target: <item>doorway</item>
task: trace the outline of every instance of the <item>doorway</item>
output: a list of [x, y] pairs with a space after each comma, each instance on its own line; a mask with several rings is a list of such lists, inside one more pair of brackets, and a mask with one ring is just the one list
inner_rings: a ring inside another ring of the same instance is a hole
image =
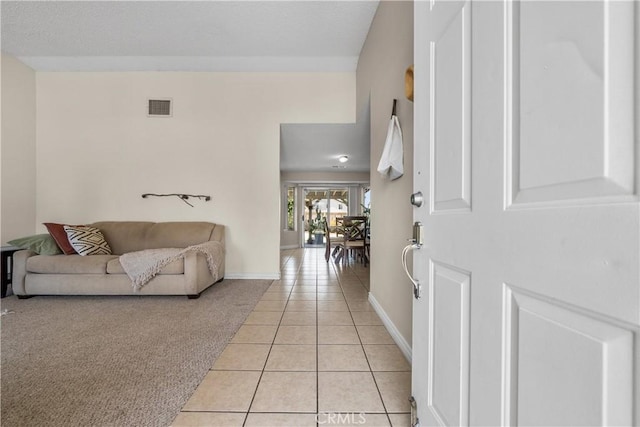
[[303, 188], [305, 212], [302, 217], [303, 225], [301, 231], [302, 246], [324, 246], [324, 221], [327, 221], [330, 233], [335, 233], [336, 218], [349, 214], [349, 187], [314, 188], [307, 187]]

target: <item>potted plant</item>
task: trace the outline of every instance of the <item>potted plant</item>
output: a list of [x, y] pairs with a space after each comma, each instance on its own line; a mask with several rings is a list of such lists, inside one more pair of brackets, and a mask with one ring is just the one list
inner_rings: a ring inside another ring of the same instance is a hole
[[319, 245], [320, 244], [324, 244], [324, 236], [325, 232], [324, 229], [324, 225], [325, 219], [323, 218], [319, 208], [316, 208], [316, 217], [312, 219], [309, 223], [309, 228], [310, 232], [314, 235], [314, 243]]

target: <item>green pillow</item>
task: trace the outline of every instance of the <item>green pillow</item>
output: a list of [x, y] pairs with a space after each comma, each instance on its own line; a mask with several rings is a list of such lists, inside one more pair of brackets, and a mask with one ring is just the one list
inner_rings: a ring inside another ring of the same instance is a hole
[[23, 249], [30, 250], [41, 255], [55, 255], [62, 254], [62, 252], [51, 235], [47, 233], [15, 239], [7, 243], [11, 245]]

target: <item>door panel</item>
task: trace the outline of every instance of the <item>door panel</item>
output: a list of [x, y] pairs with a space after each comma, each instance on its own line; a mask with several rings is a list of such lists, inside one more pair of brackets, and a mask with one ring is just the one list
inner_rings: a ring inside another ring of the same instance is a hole
[[633, 410], [633, 332], [617, 322], [550, 302], [542, 298], [505, 285], [505, 353], [504, 358], [509, 369], [505, 374], [505, 420], [514, 425], [631, 425]]
[[414, 191], [422, 191], [429, 204], [414, 210], [414, 220], [424, 224], [425, 245], [414, 253], [413, 275], [427, 291], [413, 305], [412, 392], [417, 401], [420, 425], [640, 425], [640, 336], [640, 206], [638, 202], [638, 141], [640, 117], [639, 5], [631, 1], [592, 1], [531, 1], [415, 2], [414, 133]]
[[440, 263], [432, 262], [431, 269], [433, 276], [429, 286], [430, 316], [430, 344], [431, 351], [429, 357], [429, 408], [442, 425], [468, 425], [469, 386], [469, 340], [470, 274]]
[[455, 12], [444, 28], [434, 35], [435, 40], [430, 43], [431, 73], [430, 81], [431, 125], [432, 132], [430, 140], [433, 163], [432, 168], [432, 203], [431, 208], [433, 212], [458, 210], [467, 212], [470, 208], [470, 184], [471, 178], [470, 155], [470, 27], [469, 5]]
[[599, 2], [524, 1], [507, 5], [506, 63], [508, 67], [506, 92], [509, 133], [511, 201], [516, 204], [624, 195], [634, 194], [634, 131], [633, 114], [634, 74], [634, 10], [632, 2]]

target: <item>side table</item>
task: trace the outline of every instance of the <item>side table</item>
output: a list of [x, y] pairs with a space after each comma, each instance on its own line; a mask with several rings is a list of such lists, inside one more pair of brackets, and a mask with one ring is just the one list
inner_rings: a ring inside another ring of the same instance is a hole
[[2, 270], [0, 279], [1, 287], [0, 298], [3, 298], [7, 295], [8, 287], [12, 280], [13, 266], [13, 261], [12, 257], [15, 252], [21, 249], [13, 246], [1, 246], [0, 249], [1, 256], [1, 260], [0, 269]]

